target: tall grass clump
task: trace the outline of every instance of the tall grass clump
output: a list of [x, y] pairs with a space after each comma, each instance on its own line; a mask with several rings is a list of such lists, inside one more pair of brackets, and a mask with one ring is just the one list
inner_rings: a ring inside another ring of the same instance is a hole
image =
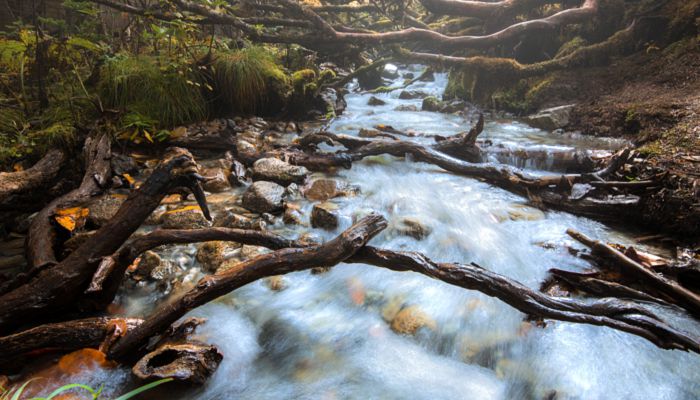
[[200, 78], [196, 72], [186, 64], [150, 56], [139, 56], [119, 55], [106, 60], [101, 70], [98, 91], [103, 101], [107, 106], [141, 114], [157, 121], [161, 127], [170, 127], [204, 119], [207, 115], [207, 103], [201, 89]]
[[277, 64], [273, 55], [262, 47], [252, 46], [242, 49], [218, 53], [213, 64], [213, 70], [214, 86], [219, 98], [223, 101], [228, 110], [237, 113], [258, 114], [269, 114], [281, 110], [291, 89], [289, 78], [281, 67]]

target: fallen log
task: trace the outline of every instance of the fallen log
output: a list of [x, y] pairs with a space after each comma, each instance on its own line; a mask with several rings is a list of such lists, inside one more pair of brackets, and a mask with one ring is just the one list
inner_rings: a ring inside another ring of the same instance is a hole
[[600, 254], [613, 261], [622, 271], [630, 274], [644, 283], [644, 284], [669, 296], [679, 305], [685, 308], [696, 316], [700, 315], [700, 295], [689, 290], [682, 286], [678, 283], [655, 272], [647, 268], [623, 254], [609, 245], [597, 240], [592, 239], [582, 233], [569, 229], [566, 233], [579, 242], [590, 248], [594, 252]]
[[205, 216], [210, 219], [203, 190], [198, 182], [203, 178], [197, 174], [196, 164], [190, 153], [183, 149], [173, 148], [144, 184], [127, 198], [113, 218], [66, 258], [58, 264], [41, 269], [24, 284], [0, 296], [0, 330], [5, 331], [18, 328], [20, 323], [55, 312], [60, 312], [76, 304], [89, 284], [100, 261], [105, 257], [112, 255], [136, 230], [173, 188], [186, 187], [193, 192]]
[[26, 354], [39, 351], [46, 352], [67, 352], [84, 348], [97, 348], [115, 326], [121, 325], [126, 329], [132, 329], [143, 321], [135, 318], [121, 318], [99, 317], [43, 325], [8, 336], [0, 337], [0, 366], [12, 367], [11, 363]]

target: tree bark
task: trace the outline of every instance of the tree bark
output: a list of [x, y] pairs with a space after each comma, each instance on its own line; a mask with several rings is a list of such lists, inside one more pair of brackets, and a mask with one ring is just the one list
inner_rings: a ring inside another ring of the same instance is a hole
[[47, 152], [42, 159], [33, 166], [25, 170], [16, 172], [0, 172], [0, 212], [7, 211], [15, 211], [25, 208], [27, 200], [34, 198], [53, 183], [58, 175], [67, 158], [65, 152], [59, 149], [52, 149]]

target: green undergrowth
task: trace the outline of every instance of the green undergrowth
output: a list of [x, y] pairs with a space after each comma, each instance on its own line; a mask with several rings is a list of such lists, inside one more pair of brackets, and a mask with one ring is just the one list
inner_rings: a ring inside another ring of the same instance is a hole
[[106, 60], [101, 70], [97, 90], [105, 106], [139, 114], [148, 119], [156, 121], [159, 126], [170, 127], [204, 119], [209, 113], [201, 82], [201, 78], [194, 68], [185, 63], [153, 56], [134, 56], [121, 54]]
[[[102, 388], [93, 388], [87, 385], [74, 383], [65, 385], [53, 390], [47, 394], [38, 397], [34, 397], [30, 400], [52, 400], [62, 398], [75, 398], [78, 393], [87, 395], [94, 400], [100, 400], [105, 399], [102, 395]], [[27, 390], [34, 381], [38, 381], [40, 379], [35, 379], [24, 382], [20, 387], [8, 389], [0, 388], [0, 400], [16, 400], [25, 399], [24, 395]], [[165, 378], [146, 384], [116, 398], [113, 400], [129, 400], [142, 393], [152, 389], [165, 383], [173, 381], [173, 378]]]
[[273, 54], [261, 46], [253, 46], [242, 49], [216, 53], [213, 65], [213, 79], [216, 96], [223, 101], [231, 112], [250, 114], [256, 113], [267, 114], [278, 111], [282, 108], [291, 89], [291, 82], [284, 70], [277, 62]]

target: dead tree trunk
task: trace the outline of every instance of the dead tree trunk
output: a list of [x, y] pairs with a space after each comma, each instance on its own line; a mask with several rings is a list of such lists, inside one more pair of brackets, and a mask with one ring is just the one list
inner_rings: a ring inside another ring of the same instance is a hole
[[32, 167], [22, 171], [8, 173], [0, 172], [0, 212], [5, 211], [15, 211], [19, 208], [24, 208], [24, 203], [29, 199], [36, 198], [41, 191], [48, 188], [51, 183], [55, 180], [66, 160], [66, 156], [65, 152], [59, 149], [52, 149], [46, 153], [46, 155]]

